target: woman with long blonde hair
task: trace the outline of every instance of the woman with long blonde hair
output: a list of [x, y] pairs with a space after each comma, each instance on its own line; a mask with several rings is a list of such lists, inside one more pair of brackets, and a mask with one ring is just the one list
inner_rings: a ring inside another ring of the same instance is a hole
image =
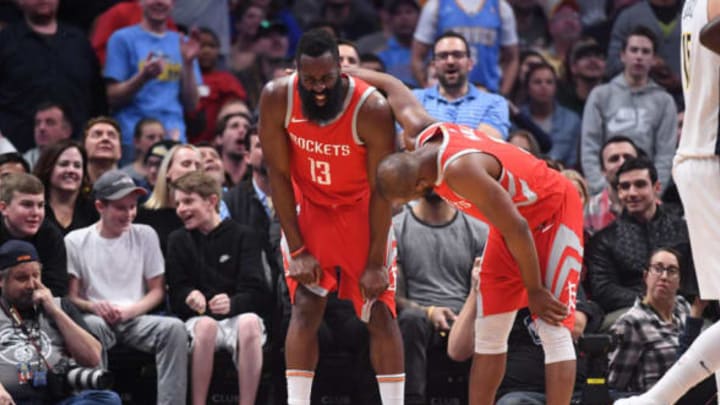
[[157, 179], [151, 195], [144, 205], [138, 211], [136, 222], [146, 224], [154, 228], [158, 234], [163, 254], [165, 254], [167, 238], [172, 231], [184, 225], [175, 212], [175, 203], [172, 193], [172, 182], [189, 172], [201, 170], [201, 155], [195, 146], [187, 144], [175, 145], [165, 156], [159, 168]]

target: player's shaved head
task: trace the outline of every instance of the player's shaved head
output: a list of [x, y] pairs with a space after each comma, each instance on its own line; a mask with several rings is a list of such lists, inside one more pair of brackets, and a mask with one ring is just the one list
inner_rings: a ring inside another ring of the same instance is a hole
[[380, 194], [387, 199], [402, 198], [406, 198], [410, 197], [417, 192], [416, 187], [418, 183], [420, 172], [420, 161], [414, 152], [403, 152], [392, 154], [384, 158], [379, 164], [377, 171], [377, 188]]

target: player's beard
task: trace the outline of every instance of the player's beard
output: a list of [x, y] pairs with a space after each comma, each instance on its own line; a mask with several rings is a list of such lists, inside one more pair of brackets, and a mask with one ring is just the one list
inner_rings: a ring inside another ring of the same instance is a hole
[[315, 98], [316, 93], [310, 90], [305, 89], [302, 85], [297, 85], [301, 101], [302, 110], [305, 117], [314, 122], [326, 122], [335, 118], [342, 109], [343, 105], [343, 91], [342, 80], [338, 79], [335, 86], [331, 88], [326, 88], [321, 94], [325, 95], [326, 101], [324, 105], [320, 106], [316, 103]]

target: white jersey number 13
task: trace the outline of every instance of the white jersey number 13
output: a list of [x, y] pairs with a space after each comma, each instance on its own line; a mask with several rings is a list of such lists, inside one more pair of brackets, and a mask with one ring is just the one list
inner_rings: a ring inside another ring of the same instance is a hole
[[329, 162], [321, 161], [316, 160], [312, 158], [308, 158], [310, 162], [310, 172], [312, 181], [318, 184], [323, 185], [330, 185], [331, 183], [330, 165]]

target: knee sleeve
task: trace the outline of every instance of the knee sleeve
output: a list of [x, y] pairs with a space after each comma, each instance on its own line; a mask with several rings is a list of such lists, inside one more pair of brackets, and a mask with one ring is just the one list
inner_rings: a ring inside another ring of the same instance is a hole
[[545, 356], [545, 364], [560, 362], [564, 361], [575, 360], [576, 356], [572, 339], [570, 332], [566, 327], [551, 325], [540, 319], [535, 320], [538, 334], [541, 340]]
[[501, 354], [507, 352], [507, 342], [517, 311], [510, 312], [479, 317], [475, 320], [475, 353], [482, 354]]

